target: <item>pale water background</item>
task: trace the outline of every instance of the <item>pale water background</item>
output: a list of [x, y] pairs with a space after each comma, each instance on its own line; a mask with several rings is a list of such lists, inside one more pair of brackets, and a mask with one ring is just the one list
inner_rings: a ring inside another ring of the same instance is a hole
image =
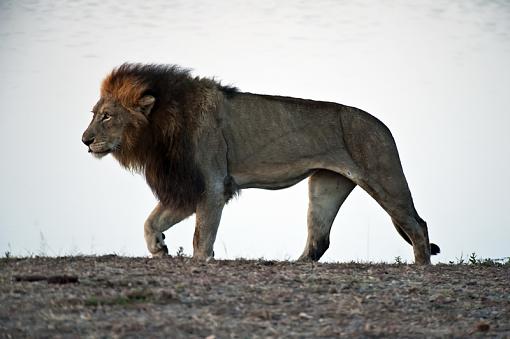
[[[418, 212], [428, 223], [431, 240], [440, 245], [443, 252], [433, 260], [445, 262], [473, 252], [484, 257], [500, 258], [510, 256], [510, 2], [504, 1], [208, 1], [16, 1], [1, 0], [0, 5], [0, 256], [8, 251], [16, 255], [43, 254], [51, 255], [116, 253], [127, 255], [148, 255], [143, 238], [143, 222], [157, 202], [141, 176], [124, 171], [110, 156], [100, 161], [90, 156], [79, 140], [91, 117], [89, 111], [98, 98], [99, 83], [111, 68], [126, 61], [172, 63], [192, 68], [195, 75], [215, 77], [247, 91], [334, 101], [364, 109], [385, 122], [394, 134]], [[306, 238], [307, 181], [282, 191], [246, 190], [225, 208], [214, 251], [219, 258], [248, 258], [294, 259], [302, 252]], [[348, 261], [352, 260], [393, 261], [396, 255], [411, 261], [412, 249], [398, 236], [385, 212], [360, 188], [356, 188], [341, 209], [331, 232], [331, 246], [322, 261]], [[193, 217], [165, 232], [172, 254], [182, 245], [186, 254], [192, 254]]]

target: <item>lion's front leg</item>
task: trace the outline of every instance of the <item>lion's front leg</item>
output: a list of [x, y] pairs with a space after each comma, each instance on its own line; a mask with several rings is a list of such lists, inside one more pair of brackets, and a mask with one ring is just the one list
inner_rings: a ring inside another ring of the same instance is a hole
[[198, 204], [196, 212], [196, 224], [193, 242], [194, 253], [193, 254], [193, 258], [199, 260], [206, 260], [214, 257], [214, 253], [213, 249], [216, 236], [221, 217], [222, 211], [225, 203], [223, 194], [211, 196], [210, 195]]
[[144, 235], [148, 250], [149, 250], [153, 257], [163, 256], [168, 254], [168, 249], [164, 241], [165, 237], [163, 232], [193, 213], [187, 213], [170, 209], [165, 207], [160, 203], [158, 204], [149, 216], [144, 225]]

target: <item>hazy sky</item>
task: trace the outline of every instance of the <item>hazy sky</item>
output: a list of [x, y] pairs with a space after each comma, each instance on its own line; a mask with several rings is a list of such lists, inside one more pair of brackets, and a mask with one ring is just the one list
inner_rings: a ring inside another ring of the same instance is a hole
[[[0, 256], [9, 251], [15, 255], [44, 254], [51, 255], [116, 253], [126, 255], [148, 255], [143, 237], [143, 222], [157, 202], [141, 176], [126, 172], [109, 156], [99, 161], [88, 154], [80, 139], [91, 117], [90, 110], [98, 98], [100, 80], [114, 67], [126, 61], [139, 62], [173, 63], [192, 68], [195, 75], [214, 76], [245, 91], [285, 95], [337, 102], [365, 109], [386, 123], [393, 132], [418, 212], [428, 222], [430, 239], [441, 246], [442, 253], [432, 260], [446, 262], [474, 252], [483, 257], [500, 258], [510, 256], [510, 149], [510, 3], [506, 1], [250, 1], [158, 1], [143, 3], [136, 1], [4, 1], [0, 1], [0, 141], [2, 152], [0, 163]], [[306, 242], [307, 181], [282, 191], [246, 190], [225, 208], [215, 247], [216, 257], [223, 258], [297, 259]], [[411, 261], [413, 249], [398, 236], [385, 212], [361, 188], [356, 188], [342, 207], [333, 226], [330, 247], [322, 261], [348, 261], [353, 260], [394, 261], [396, 255]], [[190, 218], [166, 232], [170, 252], [175, 253], [180, 245], [191, 255], [194, 218]]]

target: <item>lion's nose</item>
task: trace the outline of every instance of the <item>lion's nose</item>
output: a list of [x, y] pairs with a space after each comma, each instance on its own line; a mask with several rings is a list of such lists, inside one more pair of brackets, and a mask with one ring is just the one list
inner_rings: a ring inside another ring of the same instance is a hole
[[82, 142], [87, 146], [88, 146], [94, 142], [94, 138], [93, 137], [89, 137], [84, 135], [82, 138]]

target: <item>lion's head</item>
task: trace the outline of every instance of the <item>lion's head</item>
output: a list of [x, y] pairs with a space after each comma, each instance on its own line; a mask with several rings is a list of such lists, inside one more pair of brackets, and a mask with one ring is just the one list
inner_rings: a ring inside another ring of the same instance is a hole
[[134, 142], [137, 138], [137, 133], [140, 129], [140, 126], [145, 124], [156, 99], [150, 95], [145, 95], [138, 99], [136, 103], [127, 105], [111, 95], [106, 95], [99, 100], [92, 110], [93, 116], [92, 120], [88, 127], [83, 134], [82, 139], [83, 143], [89, 147], [89, 151], [95, 156], [100, 158], [110, 153], [118, 151], [124, 148], [128, 149], [132, 147]]

